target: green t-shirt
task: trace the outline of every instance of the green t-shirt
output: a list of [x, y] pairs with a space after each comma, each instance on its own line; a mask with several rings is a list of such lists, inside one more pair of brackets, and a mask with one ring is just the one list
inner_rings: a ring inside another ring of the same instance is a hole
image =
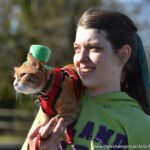
[[[86, 95], [82, 98], [82, 109], [79, 117], [77, 122], [74, 127], [74, 144], [73, 149], [78, 150], [84, 150], [107, 149], [115, 150], [120, 149], [150, 149], [150, 116], [146, 115], [136, 101], [125, 93], [123, 92], [114, 92], [116, 93], [111, 93], [93, 97]], [[61, 146], [63, 150], [72, 149], [63, 142]]]
[[[82, 108], [80, 114], [76, 123], [73, 128], [74, 134], [74, 143], [73, 147], [67, 145], [64, 140], [61, 143], [60, 149], [63, 150], [100, 150], [98, 149], [121, 150], [125, 149], [134, 150], [134, 149], [145, 150], [150, 149], [150, 116], [146, 115], [141, 108], [137, 102], [137, 101], [132, 98], [123, 92], [115, 92], [113, 93], [105, 94], [98, 96], [92, 97], [85, 94], [81, 100], [82, 104]], [[34, 125], [40, 123], [41, 117], [40, 110], [33, 124], [32, 128], [34, 128]], [[28, 141], [26, 140], [21, 150], [27, 150]]]

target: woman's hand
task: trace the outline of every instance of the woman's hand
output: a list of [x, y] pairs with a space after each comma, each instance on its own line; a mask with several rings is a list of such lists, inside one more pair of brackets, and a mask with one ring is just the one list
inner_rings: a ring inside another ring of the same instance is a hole
[[40, 141], [39, 146], [39, 150], [58, 150], [58, 149], [60, 145], [60, 141], [61, 137], [64, 132], [66, 128], [66, 126], [63, 118], [58, 118], [60, 119], [54, 118], [52, 119], [54, 120], [50, 120], [45, 126], [40, 129], [40, 135], [42, 140]]
[[39, 135], [39, 131], [40, 129], [44, 124], [41, 125], [32, 127], [28, 134], [27, 139], [28, 139], [29, 147], [30, 150], [35, 150], [35, 145], [37, 138], [38, 133]]
[[60, 143], [61, 136], [64, 132], [66, 128], [66, 124], [63, 118], [58, 118], [60, 119], [54, 118], [52, 118], [48, 123], [43, 126], [40, 126], [36, 128], [30, 132], [29, 133], [28, 137], [29, 141], [30, 150], [35, 150], [35, 149], [37, 134], [39, 134], [40, 138], [40, 140], [38, 142], [38, 149], [41, 150], [58, 150]]

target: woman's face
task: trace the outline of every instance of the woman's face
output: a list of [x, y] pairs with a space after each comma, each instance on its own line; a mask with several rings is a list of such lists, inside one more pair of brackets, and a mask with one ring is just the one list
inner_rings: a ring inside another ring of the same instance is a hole
[[74, 48], [75, 52], [74, 57], [74, 63], [76, 67], [82, 81], [84, 85], [89, 91], [91, 95], [97, 95], [102, 93], [111, 92], [112, 92], [120, 90], [120, 77], [122, 66], [121, 60], [119, 58], [114, 52], [111, 43], [106, 39], [107, 35], [105, 31], [89, 28], [85, 28], [81, 26], [77, 28], [76, 37], [74, 44]]

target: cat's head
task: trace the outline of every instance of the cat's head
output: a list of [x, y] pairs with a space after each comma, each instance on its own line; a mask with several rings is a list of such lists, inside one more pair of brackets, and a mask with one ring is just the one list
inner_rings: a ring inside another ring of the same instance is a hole
[[14, 75], [15, 79], [13, 84], [16, 91], [16, 92], [26, 94], [35, 94], [41, 91], [45, 85], [45, 83], [47, 80], [47, 69], [45, 69], [44, 65], [39, 61], [33, 57], [31, 53], [29, 53], [27, 59], [28, 61], [24, 63], [19, 67], [15, 67], [15, 71]]

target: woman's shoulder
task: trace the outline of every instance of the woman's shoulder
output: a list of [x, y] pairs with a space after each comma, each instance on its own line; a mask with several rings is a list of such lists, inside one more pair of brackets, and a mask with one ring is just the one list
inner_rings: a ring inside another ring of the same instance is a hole
[[130, 124], [128, 132], [129, 137], [128, 135], [129, 144], [131, 143], [136, 145], [137, 144], [141, 145], [145, 145], [150, 143], [150, 137], [149, 139], [150, 131], [150, 116], [143, 111], [140, 106], [138, 108], [138, 103], [137, 105], [136, 103], [137, 107], [135, 107], [131, 110], [130, 111], [129, 113], [130, 117]]

